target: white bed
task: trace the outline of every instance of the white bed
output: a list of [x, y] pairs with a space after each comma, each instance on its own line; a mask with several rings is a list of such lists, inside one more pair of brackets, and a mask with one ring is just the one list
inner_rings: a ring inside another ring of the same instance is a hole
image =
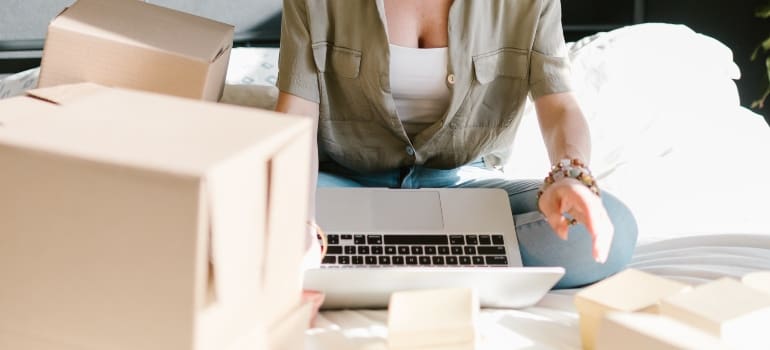
[[[770, 224], [768, 220], [770, 181], [766, 180], [770, 165], [770, 130], [763, 118], [740, 106], [734, 81], [740, 74], [729, 49], [715, 40], [698, 34], [683, 26], [660, 24], [645, 24], [596, 35], [570, 45], [576, 91], [590, 124], [593, 142], [592, 167], [604, 189], [611, 191], [626, 202], [635, 214], [640, 228], [640, 239], [631, 267], [695, 284], [725, 276], [739, 277], [751, 271], [770, 270]], [[522, 310], [483, 310], [478, 327], [490, 348], [523, 349], [580, 349], [576, 314], [571, 300], [576, 290], [550, 292], [537, 306]], [[313, 328], [307, 331], [308, 349], [385, 349], [386, 310], [352, 310], [321, 313]], [[277, 94], [275, 89], [277, 49], [249, 49], [233, 50], [224, 102], [271, 108]], [[539, 178], [548, 172], [547, 158], [533, 111], [528, 108], [505, 173], [514, 178]], [[35, 85], [37, 70], [30, 70], [0, 81], [0, 98], [15, 95]]]

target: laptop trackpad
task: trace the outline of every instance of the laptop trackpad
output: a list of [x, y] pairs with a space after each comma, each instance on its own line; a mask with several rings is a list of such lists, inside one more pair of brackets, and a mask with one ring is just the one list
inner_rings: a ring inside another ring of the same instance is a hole
[[374, 191], [371, 203], [373, 225], [375, 229], [391, 231], [438, 230], [443, 230], [443, 217], [439, 192], [435, 191], [418, 191], [397, 190], [393, 191]]

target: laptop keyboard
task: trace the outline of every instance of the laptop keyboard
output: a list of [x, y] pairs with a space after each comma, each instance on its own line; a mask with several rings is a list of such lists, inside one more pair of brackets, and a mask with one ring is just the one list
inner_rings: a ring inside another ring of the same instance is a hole
[[508, 262], [504, 240], [504, 236], [499, 234], [485, 234], [479, 235], [469, 234], [430, 235], [350, 234], [339, 234], [335, 233], [327, 235], [328, 246], [327, 253], [322, 262], [323, 267], [419, 266], [444, 267], [477, 266], [507, 266]]

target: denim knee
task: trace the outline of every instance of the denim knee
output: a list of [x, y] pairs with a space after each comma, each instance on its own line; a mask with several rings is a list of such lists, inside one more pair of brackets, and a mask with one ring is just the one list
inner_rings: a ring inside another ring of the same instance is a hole
[[[613, 195], [603, 192], [602, 197], [603, 203], [614, 226], [615, 231], [613, 241], [607, 261], [603, 264], [594, 261], [592, 255], [592, 241], [590, 235], [584, 226], [580, 224], [572, 227], [567, 241], [563, 241], [557, 237], [546, 221], [540, 215], [539, 219], [517, 224], [517, 232], [523, 262], [525, 266], [563, 266], [566, 271], [565, 275], [556, 286], [556, 288], [572, 288], [590, 284], [605, 278], [623, 269], [630, 261], [634, 251], [638, 234], [637, 224], [629, 208]], [[539, 215], [539, 213], [528, 213], [521, 216], [532, 215]]]

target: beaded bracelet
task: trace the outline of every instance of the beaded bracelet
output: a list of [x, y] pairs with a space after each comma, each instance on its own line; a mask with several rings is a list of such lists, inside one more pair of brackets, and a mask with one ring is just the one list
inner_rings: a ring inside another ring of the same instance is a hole
[[[590, 189], [595, 195], [600, 196], [600, 192], [595, 179], [591, 174], [590, 170], [578, 159], [563, 159], [553, 165], [548, 175], [544, 180], [543, 184], [538, 192], [537, 197], [538, 201], [548, 186], [549, 186], [558, 180], [565, 178], [572, 178], [577, 180]], [[571, 225], [575, 225], [576, 221], [574, 218], [569, 221]]]
[[324, 232], [318, 224], [313, 221], [307, 221], [308, 225], [312, 227], [316, 232], [317, 237], [321, 242], [320, 241], [321, 251], [321, 259], [322, 259], [326, 256], [328, 247], [328, 242], [326, 234]]

